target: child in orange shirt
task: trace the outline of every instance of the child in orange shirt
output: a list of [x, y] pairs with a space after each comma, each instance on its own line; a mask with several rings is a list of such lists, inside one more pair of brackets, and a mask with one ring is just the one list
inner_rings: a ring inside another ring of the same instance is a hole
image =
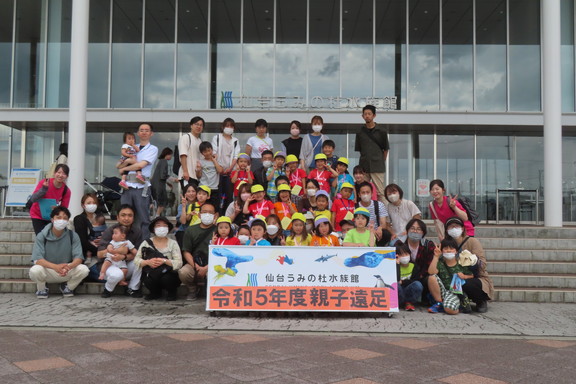
[[332, 226], [328, 218], [323, 215], [319, 215], [314, 220], [316, 232], [311, 241], [309, 246], [340, 246], [339, 240], [336, 236], [332, 234], [333, 230]]

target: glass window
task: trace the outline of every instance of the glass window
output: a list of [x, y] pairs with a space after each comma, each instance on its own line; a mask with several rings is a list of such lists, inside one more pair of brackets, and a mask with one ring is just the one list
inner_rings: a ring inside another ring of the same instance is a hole
[[11, 74], [12, 64], [12, 42], [13, 20], [13, 0], [10, 0], [3, 2], [2, 7], [3, 11], [0, 14], [0, 24], [3, 28], [0, 28], [0, 107], [10, 107], [10, 101]]
[[16, 19], [16, 31], [15, 42], [16, 40], [14, 67], [15, 74], [14, 83], [14, 107], [19, 108], [37, 108], [43, 106], [44, 92], [44, 60], [45, 54], [44, 50], [45, 39], [42, 38], [43, 34], [43, 27], [45, 24], [45, 1], [29, 0], [22, 0], [17, 2], [16, 10], [17, 14]]
[[442, 26], [443, 30], [442, 65], [442, 110], [472, 111], [473, 107], [473, 32], [473, 0], [442, 0]]
[[408, 98], [408, 110], [439, 110], [439, 4], [438, 0], [422, 0], [410, 4], [409, 32], [408, 36], [409, 44], [409, 75]]
[[72, 0], [53, 0], [48, 3], [48, 32], [46, 88], [46, 108], [64, 108], [68, 106], [69, 102], [70, 68], [70, 53]]
[[211, 3], [211, 28], [210, 32], [211, 56], [211, 108], [224, 108], [226, 104], [224, 97], [226, 92], [230, 92], [233, 99], [240, 96], [241, 62], [240, 29], [241, 2], [234, 0], [213, 0]]
[[62, 131], [50, 130], [41, 131], [29, 129], [26, 133], [26, 152], [25, 167], [39, 168], [46, 172], [59, 154], [58, 147], [63, 142], [62, 137]]
[[170, 109], [174, 108], [174, 69], [175, 11], [174, 0], [146, 0], [145, 41], [144, 52], [144, 93], [143, 108], [157, 108]]
[[0, 186], [4, 186], [8, 184], [8, 179], [10, 174], [10, 170], [11, 164], [9, 164], [10, 154], [10, 139], [12, 135], [12, 128], [6, 125], [0, 124]]
[[90, 8], [89, 38], [88, 53], [88, 85], [87, 106], [91, 108], [104, 108], [108, 106], [108, 97], [109, 81], [108, 76], [109, 72], [110, 10], [110, 2], [106, 1], [90, 1]]
[[563, 217], [563, 221], [576, 222], [576, 150], [575, 152], [576, 144], [576, 137], [572, 136], [564, 136], [562, 140], [562, 149], [563, 163], [562, 168], [563, 172], [564, 200], [563, 208], [564, 212]]
[[139, 108], [141, 104], [141, 86], [142, 10], [142, 0], [118, 0], [114, 2], [113, 15], [112, 56], [111, 108]]
[[342, 96], [347, 97], [364, 97], [373, 95], [373, 29], [374, 25], [373, 10], [373, 3], [370, 1], [359, 2], [355, 0], [343, 0], [342, 5], [342, 48], [341, 59], [342, 71], [347, 75], [342, 77]]
[[[425, 180], [430, 181], [434, 179], [434, 134], [416, 134], [412, 136], [413, 143], [412, 145], [414, 153], [414, 169], [415, 171], [414, 180], [424, 179]], [[420, 198], [415, 198], [414, 202], [418, 206], [422, 213], [423, 218], [430, 218], [428, 204], [431, 199], [430, 197], [424, 197]]]
[[179, 15], [178, 19], [177, 74], [177, 109], [208, 109], [207, 95], [208, 87], [208, 32], [207, 28], [208, 12], [208, 1], [180, 0], [178, 6]]
[[307, 59], [306, 33], [307, 19], [307, 0], [277, 0], [277, 12], [275, 64], [275, 92], [276, 96], [299, 96], [305, 99], [306, 93]]
[[415, 183], [412, 170], [412, 156], [413, 152], [412, 141], [412, 134], [400, 133], [394, 134], [389, 134], [390, 148], [388, 159], [389, 174], [388, 177], [389, 183], [394, 183], [399, 185], [403, 190], [405, 199], [414, 200], [413, 187], [414, 183]]
[[574, 48], [574, 4], [573, 0], [562, 0], [561, 5], [561, 56], [562, 78], [562, 112], [574, 112], [575, 101]]
[[541, 111], [541, 86], [540, 69], [541, 65], [540, 46], [540, 0], [509, 0], [510, 13], [509, 18], [510, 25], [509, 29], [510, 53], [510, 111]]
[[475, 94], [476, 100], [475, 109], [479, 111], [503, 111], [507, 110], [506, 92], [507, 86], [506, 53], [507, 36], [506, 25], [506, 3], [500, 0], [484, 0], [476, 2], [476, 73]]
[[403, 109], [406, 102], [406, 2], [403, 0], [378, 0], [376, 3], [376, 34], [375, 57], [376, 64], [375, 79], [375, 96], [397, 96], [397, 109]]
[[475, 190], [474, 169], [474, 136], [462, 134], [457, 135], [443, 134], [437, 135], [437, 178], [443, 180], [448, 194], [460, 194], [466, 196], [474, 201]]
[[268, 97], [273, 96], [273, 83], [274, 53], [273, 36], [274, 38], [274, 2], [269, 0], [244, 0], [244, 25], [242, 60], [242, 96], [263, 96]]
[[338, 0], [319, 0], [308, 3], [310, 7], [309, 12], [310, 16], [309, 25], [309, 92], [310, 102], [315, 96], [328, 97], [333, 97], [340, 96], [340, 48], [339, 44], [340, 12]]
[[[89, 128], [86, 133], [86, 141], [84, 167], [84, 177], [89, 183], [100, 182], [100, 162], [102, 150], [102, 128], [98, 127], [97, 129]], [[118, 161], [120, 152], [119, 150], [115, 160]]]

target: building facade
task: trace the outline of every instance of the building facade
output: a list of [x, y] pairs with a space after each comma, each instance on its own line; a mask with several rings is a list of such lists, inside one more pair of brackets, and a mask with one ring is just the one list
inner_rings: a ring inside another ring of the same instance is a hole
[[[336, 154], [349, 157], [353, 166], [358, 161], [354, 148], [355, 133], [361, 124], [361, 107], [368, 103], [378, 106], [377, 122], [389, 127], [391, 148], [386, 180], [399, 184], [407, 196], [425, 208], [430, 198], [417, 196], [419, 183], [436, 178], [444, 179], [448, 192], [470, 196], [484, 220], [496, 219], [496, 190], [509, 188], [526, 190], [516, 201], [513, 193], [502, 192], [499, 203], [500, 219], [517, 217], [524, 221], [535, 220], [537, 205], [542, 219], [544, 205], [535, 203], [536, 190], [541, 201], [545, 195], [543, 141], [542, 9], [540, 0], [91, 0], [90, 4], [86, 160], [85, 179], [96, 182], [114, 174], [124, 131], [134, 131], [140, 121], [151, 121], [157, 132], [153, 140], [159, 148], [174, 147], [180, 134], [189, 130], [188, 120], [198, 114], [208, 122], [203, 138], [210, 139], [226, 116], [234, 118], [242, 145], [254, 132], [254, 123], [259, 117], [269, 121], [271, 136], [276, 144], [289, 135], [289, 121], [300, 120], [308, 131], [311, 116], [323, 115], [326, 133], [337, 143]], [[67, 141], [70, 75], [72, 0], [3, 0], [0, 4], [0, 185], [5, 184], [11, 167], [49, 167], [61, 142]], [[576, 222], [575, 8], [573, 0], [561, 0], [561, 40], [562, 104], [563, 222]]]

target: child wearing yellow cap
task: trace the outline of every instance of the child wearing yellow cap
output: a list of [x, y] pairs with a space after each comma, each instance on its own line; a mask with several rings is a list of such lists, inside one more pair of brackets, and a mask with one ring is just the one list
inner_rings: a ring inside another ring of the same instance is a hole
[[211, 244], [214, 245], [241, 245], [241, 244], [238, 238], [234, 236], [234, 232], [232, 229], [232, 222], [230, 218], [226, 216], [223, 216], [217, 219], [216, 226], [216, 230], [213, 235]]
[[337, 232], [341, 232], [341, 227], [340, 223], [344, 220], [347, 214], [349, 213], [353, 214], [355, 209], [355, 203], [351, 196], [353, 195], [354, 187], [351, 183], [343, 183], [339, 192], [340, 198], [336, 198], [333, 202], [331, 209], [332, 213], [331, 221], [332, 221], [334, 228]]
[[292, 216], [292, 220], [290, 234], [286, 239], [286, 246], [309, 246], [312, 239], [312, 236], [307, 232], [306, 225], [306, 220], [305, 216], [301, 213], [296, 212]]
[[300, 191], [296, 194], [299, 196], [303, 196], [304, 192], [304, 186], [306, 177], [306, 173], [303, 169], [299, 168], [299, 159], [294, 155], [287, 155], [286, 160], [286, 175], [289, 179], [290, 187], [293, 188], [296, 186], [300, 186]]
[[251, 187], [251, 195], [245, 202], [243, 210], [243, 214], [249, 214], [254, 217], [261, 215], [265, 217], [271, 214], [275, 214], [274, 204], [269, 200], [265, 199], [265, 194], [264, 189], [261, 184], [256, 184]]
[[255, 178], [253, 173], [250, 169], [250, 156], [245, 153], [239, 153], [237, 161], [237, 167], [239, 168], [231, 173], [231, 181], [234, 185], [234, 197], [238, 197], [238, 188], [239, 184], [243, 181], [251, 185], [253, 184]]
[[[348, 168], [349, 162], [348, 158], [344, 157], [340, 157], [337, 161], [335, 168], [338, 175], [333, 181], [332, 185], [335, 198], [341, 198], [340, 191], [344, 183], [348, 183], [354, 186], [354, 178], [348, 172]], [[352, 191], [351, 199], [355, 201], [354, 191]]]
[[350, 247], [364, 247], [368, 246], [373, 247], [375, 244], [375, 236], [373, 227], [368, 228], [368, 224], [370, 219], [370, 212], [365, 208], [359, 207], [354, 212], [354, 216], [355, 228], [348, 231], [344, 239], [343, 246]]

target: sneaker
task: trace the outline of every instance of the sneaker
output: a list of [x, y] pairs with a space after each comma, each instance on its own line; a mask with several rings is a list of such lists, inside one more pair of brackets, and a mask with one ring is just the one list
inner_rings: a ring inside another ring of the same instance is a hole
[[136, 177], [135, 177], [137, 182], [142, 184], [146, 184], [146, 179], [141, 175], [136, 175]]
[[141, 290], [135, 290], [128, 288], [127, 288], [125, 292], [125, 295], [134, 298], [142, 298], [143, 296]]
[[482, 313], [486, 313], [488, 309], [487, 302], [488, 301], [482, 301], [477, 303], [476, 308], [477, 312]]
[[408, 311], [415, 311], [415, 306], [410, 302], [406, 302], [405, 305], [405, 310]]
[[189, 292], [186, 298], [187, 301], [195, 301], [199, 299], [199, 291], [198, 287], [192, 287], [194, 288], [189, 288]]
[[37, 291], [36, 292], [36, 297], [39, 299], [47, 299], [48, 297], [49, 290], [50, 289], [46, 288], [45, 289]]
[[74, 292], [68, 287], [67, 283], [62, 283], [60, 286], [60, 290], [64, 298], [65, 297], [72, 297], [74, 296]]
[[101, 297], [104, 298], [110, 298], [112, 296], [112, 292], [108, 291], [105, 287], [102, 293], [101, 292]]
[[125, 181], [120, 181], [118, 185], [123, 189], [128, 190], [129, 188], [129, 187]]
[[443, 304], [439, 302], [435, 303], [435, 304], [428, 308], [428, 312], [431, 313], [440, 313], [444, 312]]
[[466, 297], [464, 297], [461, 301], [460, 311], [466, 314], [468, 314], [472, 312], [472, 307], [471, 309], [470, 300]]

